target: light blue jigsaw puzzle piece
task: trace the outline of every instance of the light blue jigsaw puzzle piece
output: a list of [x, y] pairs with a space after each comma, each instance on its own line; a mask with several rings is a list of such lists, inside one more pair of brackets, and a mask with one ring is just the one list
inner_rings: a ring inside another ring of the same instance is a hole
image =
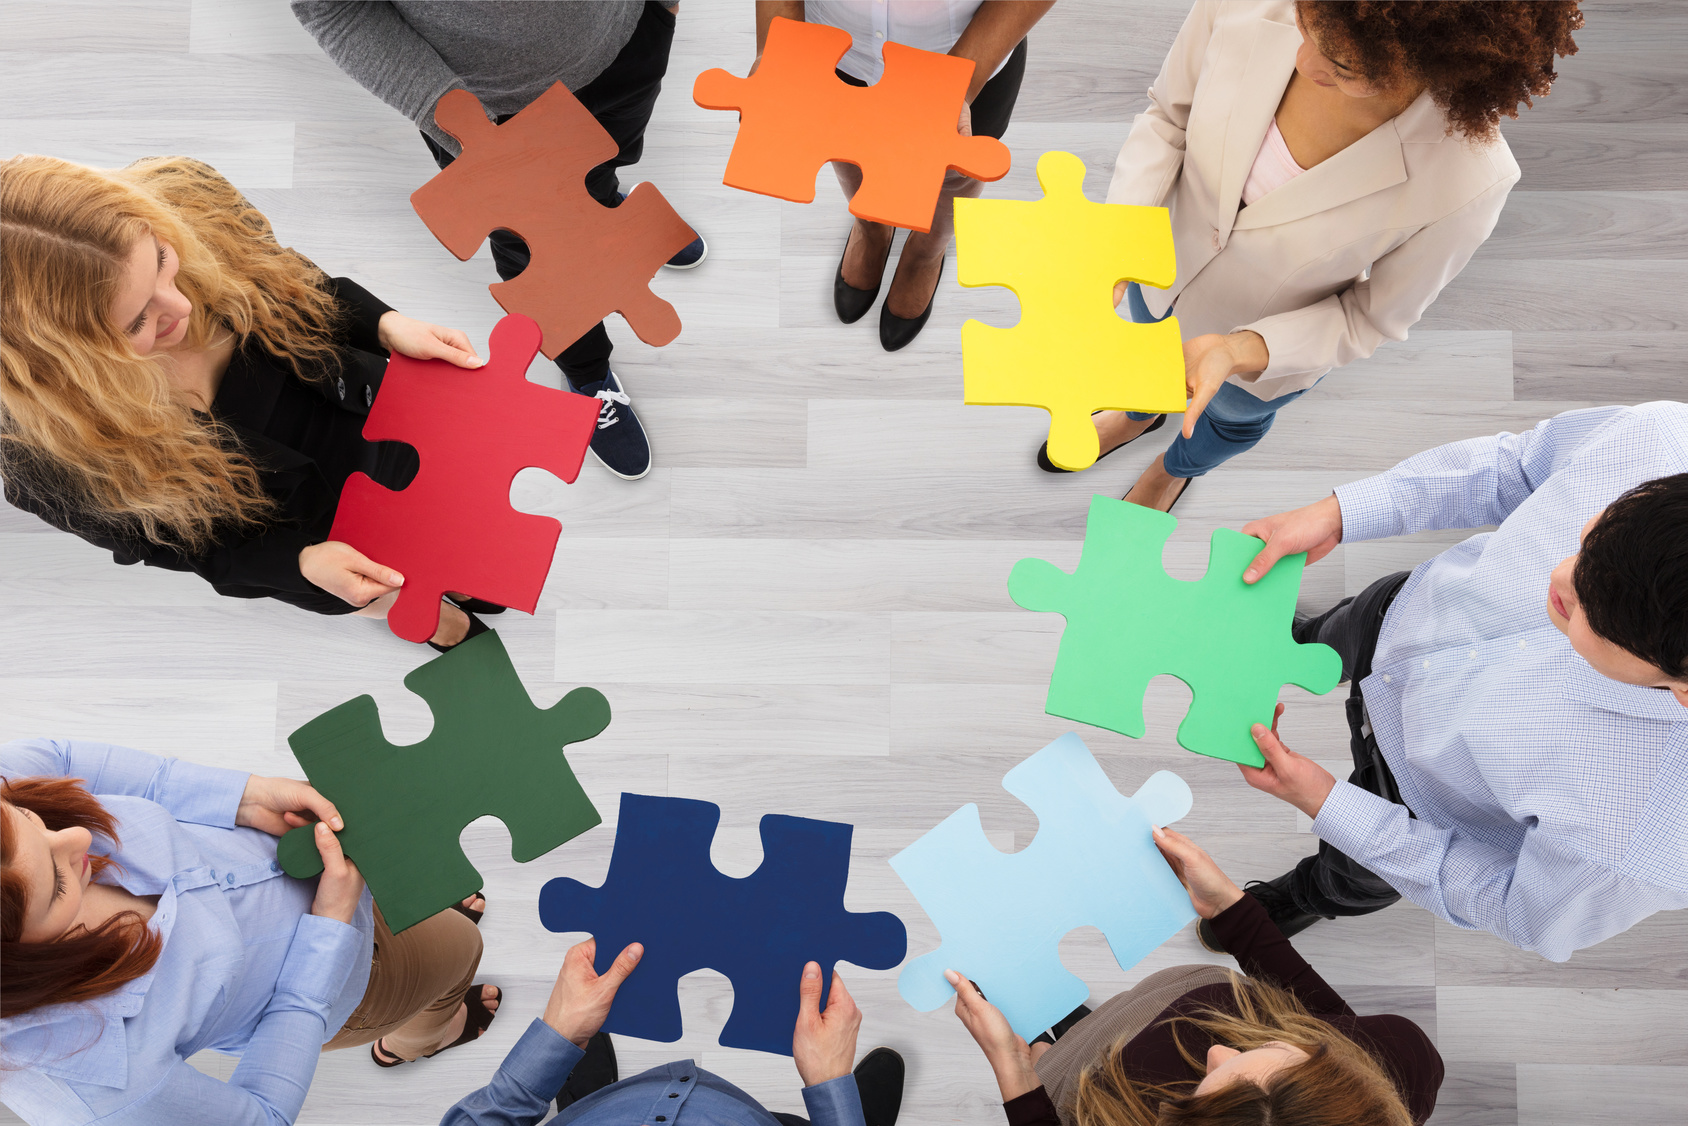
[[1062, 966], [1058, 944], [1072, 929], [1091, 924], [1103, 932], [1120, 967], [1129, 969], [1196, 918], [1187, 894], [1153, 843], [1151, 828], [1181, 819], [1192, 806], [1187, 783], [1170, 771], [1155, 772], [1130, 799], [1118, 793], [1077, 733], [1067, 733], [1009, 771], [1002, 785], [1036, 813], [1040, 827], [1030, 846], [1010, 855], [997, 850], [983, 834], [976, 805], [966, 805], [889, 861], [939, 929], [943, 945], [907, 964], [899, 978], [899, 992], [917, 1011], [935, 1010], [954, 994], [942, 973], [953, 968], [975, 981], [1022, 1038], [1030, 1039], [1087, 1000], [1089, 988]]

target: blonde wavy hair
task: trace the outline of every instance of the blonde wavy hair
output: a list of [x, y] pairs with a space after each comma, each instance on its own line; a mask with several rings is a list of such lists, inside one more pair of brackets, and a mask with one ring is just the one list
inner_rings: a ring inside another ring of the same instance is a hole
[[253, 339], [304, 379], [321, 379], [338, 370], [335, 340], [340, 315], [322, 272], [301, 255], [278, 244], [267, 219], [213, 168], [187, 157], [150, 158], [116, 170], [97, 169], [50, 157], [23, 154], [0, 163], [0, 469], [76, 518], [196, 552], [228, 529], [256, 526], [275, 516], [275, 507], [232, 434], [195, 410], [169, 380], [161, 355], [141, 356], [108, 312], [136, 243], [151, 234], [174, 247], [180, 263], [176, 286], [193, 305], [181, 350], [200, 350], [230, 331], [240, 346]]
[[1206, 1060], [1192, 1053], [1177, 1036], [1180, 1026], [1190, 1026], [1233, 1048], [1246, 1051], [1277, 1041], [1306, 1050], [1310, 1059], [1275, 1072], [1266, 1088], [1241, 1080], [1204, 1095], [1193, 1095], [1194, 1084], [1147, 1085], [1129, 1077], [1118, 1044], [1082, 1072], [1070, 1111], [1079, 1126], [1412, 1126], [1411, 1115], [1387, 1072], [1371, 1054], [1325, 1021], [1311, 1015], [1291, 993], [1268, 983], [1231, 973], [1233, 1011], [1211, 1008], [1169, 1020], [1181, 1056], [1199, 1073], [1206, 1075]]

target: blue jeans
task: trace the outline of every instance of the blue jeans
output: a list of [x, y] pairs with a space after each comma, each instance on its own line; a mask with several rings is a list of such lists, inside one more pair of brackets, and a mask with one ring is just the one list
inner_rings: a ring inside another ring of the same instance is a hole
[[[1165, 453], [1163, 465], [1167, 473], [1177, 478], [1193, 478], [1204, 474], [1256, 445], [1271, 428], [1277, 411], [1303, 394], [1299, 391], [1268, 401], [1260, 399], [1235, 384], [1225, 383], [1195, 423], [1192, 438], [1175, 437]], [[1155, 323], [1165, 317], [1155, 318], [1147, 308], [1137, 282], [1128, 285], [1126, 298], [1131, 319], [1136, 323]], [[1128, 417], [1141, 422], [1154, 416], [1130, 411]]]

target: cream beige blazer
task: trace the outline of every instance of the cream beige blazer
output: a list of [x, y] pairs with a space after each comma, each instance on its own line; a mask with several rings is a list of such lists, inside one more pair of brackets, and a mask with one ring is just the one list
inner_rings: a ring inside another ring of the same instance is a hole
[[1177, 279], [1170, 290], [1142, 288], [1149, 310], [1160, 316], [1174, 303], [1183, 337], [1251, 329], [1265, 338], [1271, 360], [1265, 371], [1234, 376], [1231, 381], [1267, 400], [1310, 387], [1331, 369], [1372, 354], [1384, 339], [1404, 340], [1423, 312], [1488, 237], [1520, 170], [1504, 140], [1477, 146], [1447, 132], [1446, 118], [1427, 95], [1344, 150], [1238, 211], [1242, 188], [1293, 71], [1300, 38], [1290, 2], [1203, 2], [1191, 9], [1149, 93], [1150, 107], [1137, 117], [1117, 160], [1107, 202], [1170, 207], [1177, 257]]

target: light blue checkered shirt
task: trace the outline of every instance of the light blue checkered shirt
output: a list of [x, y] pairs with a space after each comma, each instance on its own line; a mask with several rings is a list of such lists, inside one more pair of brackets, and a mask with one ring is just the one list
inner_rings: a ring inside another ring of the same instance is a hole
[[1383, 877], [1404, 895], [1460, 928], [1486, 930], [1556, 962], [1622, 931], [1656, 911], [1688, 907], [1688, 711], [1669, 692], [1617, 683], [1593, 671], [1546, 616], [1547, 577], [1559, 562], [1576, 552], [1584, 524], [1629, 487], [1688, 470], [1688, 404], [1660, 402], [1567, 412], [1524, 432], [1458, 442], [1416, 455], [1384, 473], [1337, 489], [1347, 543], [1436, 529], [1497, 525], [1416, 568], [1386, 615], [1370, 676], [1361, 682], [1373, 730], [1415, 820], [1399, 805], [1340, 781], [1313, 822], [1317, 835]]

